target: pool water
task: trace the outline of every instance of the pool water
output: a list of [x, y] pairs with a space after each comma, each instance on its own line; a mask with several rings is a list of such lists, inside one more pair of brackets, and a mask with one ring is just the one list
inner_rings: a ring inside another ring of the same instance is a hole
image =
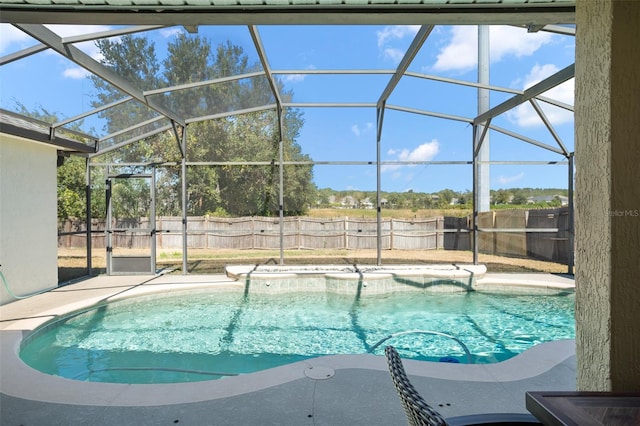
[[[399, 293], [359, 298], [329, 293], [249, 294], [218, 291], [177, 294], [130, 299], [103, 305], [69, 317], [38, 330], [25, 340], [20, 355], [25, 363], [45, 373], [78, 380], [126, 383], [165, 383], [207, 380], [257, 371], [323, 355], [367, 353], [380, 340], [392, 334], [409, 330], [431, 330], [455, 336], [469, 348], [474, 363], [494, 363], [508, 359], [539, 343], [556, 340], [574, 338], [574, 294], [550, 295], [521, 295], [489, 294], [480, 292], [435, 294]], [[420, 334], [409, 334], [392, 338], [374, 350], [375, 354], [382, 355], [386, 344], [393, 344], [403, 357], [430, 361], [467, 362], [463, 348], [455, 341], [446, 337]]]

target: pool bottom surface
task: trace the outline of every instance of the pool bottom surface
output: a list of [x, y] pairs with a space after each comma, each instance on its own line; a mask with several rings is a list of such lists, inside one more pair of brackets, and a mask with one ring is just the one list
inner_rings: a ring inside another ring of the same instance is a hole
[[[541, 342], [574, 338], [573, 294], [537, 296], [489, 294], [479, 292], [444, 294], [397, 294], [357, 297], [327, 293], [251, 294], [228, 291], [214, 291], [134, 298], [101, 306], [42, 328], [25, 340], [20, 356], [29, 365], [43, 372], [77, 380], [123, 383], [166, 383], [208, 380], [262, 370], [322, 355], [367, 353], [378, 342], [389, 335], [410, 330], [432, 330], [453, 335], [462, 341], [472, 353], [474, 363], [493, 363], [508, 359]], [[445, 337], [420, 334], [410, 334], [389, 339], [386, 343], [396, 346], [404, 358], [433, 361], [466, 362], [465, 353], [459, 343]], [[383, 344], [373, 352], [382, 355], [384, 348]]]

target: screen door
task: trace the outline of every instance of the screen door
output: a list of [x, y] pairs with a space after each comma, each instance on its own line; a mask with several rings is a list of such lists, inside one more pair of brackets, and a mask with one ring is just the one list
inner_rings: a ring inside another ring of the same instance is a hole
[[155, 274], [156, 270], [155, 205], [155, 183], [154, 174], [119, 174], [108, 176], [106, 183], [107, 211], [106, 233], [107, 267], [107, 274], [112, 275], [147, 274]]

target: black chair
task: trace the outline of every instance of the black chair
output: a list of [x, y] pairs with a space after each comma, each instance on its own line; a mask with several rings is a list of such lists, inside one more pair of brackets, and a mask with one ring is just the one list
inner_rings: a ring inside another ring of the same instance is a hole
[[409, 426], [439, 426], [472, 425], [488, 425], [495, 424], [516, 426], [523, 425], [541, 424], [532, 415], [503, 413], [470, 415], [457, 417], [445, 420], [440, 413], [430, 406], [421, 396], [413, 386], [406, 375], [400, 356], [393, 346], [386, 346], [385, 353], [391, 378], [405, 412]]

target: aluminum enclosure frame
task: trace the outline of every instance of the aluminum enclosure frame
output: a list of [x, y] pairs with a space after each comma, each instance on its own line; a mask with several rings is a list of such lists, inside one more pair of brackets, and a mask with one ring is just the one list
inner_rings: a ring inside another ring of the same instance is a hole
[[[282, 156], [283, 108], [299, 108], [370, 107], [376, 109], [377, 240], [377, 263], [381, 264], [381, 210], [380, 203], [381, 181], [380, 176], [381, 166], [398, 162], [381, 162], [380, 148], [385, 109], [465, 122], [473, 126], [474, 134], [472, 163], [474, 170], [474, 194], [477, 190], [477, 155], [488, 130], [494, 130], [565, 157], [568, 161], [548, 163], [569, 165], [570, 235], [573, 239], [572, 207], [573, 191], [573, 154], [568, 151], [537, 103], [542, 101], [571, 111], [573, 107], [542, 96], [546, 91], [573, 77], [575, 70], [573, 64], [527, 90], [521, 91], [408, 72], [408, 67], [436, 24], [510, 24], [527, 27], [531, 31], [549, 31], [573, 36], [576, 32], [556, 23], [574, 23], [575, 2], [571, 0], [536, 2], [496, 0], [491, 4], [477, 3], [472, 5], [432, 4], [425, 0], [425, 5], [363, 6], [331, 7], [320, 5], [314, 8], [297, 5], [292, 1], [279, 12], [272, 12], [276, 7], [211, 8], [204, 10], [185, 6], [179, 11], [166, 6], [149, 8], [135, 6], [107, 7], [80, 7], [71, 11], [61, 2], [48, 5], [24, 5], [5, 0], [0, 3], [0, 21], [12, 23], [42, 44], [0, 58], [0, 65], [26, 57], [46, 49], [51, 49], [119, 88], [129, 96], [119, 101], [51, 125], [51, 134], [64, 125], [130, 100], [137, 100], [158, 113], [156, 120], [168, 120], [167, 124], [143, 135], [100, 150], [100, 143], [116, 134], [98, 138], [94, 150], [86, 153], [90, 159], [146, 137], [172, 130], [182, 156], [181, 162], [183, 197], [183, 273], [187, 274], [186, 179], [186, 167], [192, 165], [212, 165], [216, 163], [195, 163], [186, 161], [186, 135], [190, 123], [274, 108], [277, 112], [280, 137], [279, 151], [280, 189], [280, 264], [284, 263], [282, 236], [283, 232], [283, 167], [292, 164], [372, 164], [369, 162], [286, 162]], [[197, 25], [224, 23], [232, 24], [246, 24], [264, 71], [256, 73], [144, 92], [73, 46], [76, 42], [96, 39], [117, 34], [127, 34], [146, 31], [174, 24], [182, 25], [190, 31], [197, 31]], [[294, 23], [299, 24], [417, 23], [423, 23], [396, 70], [271, 70], [256, 24]], [[201, 117], [183, 117], [153, 102], [151, 95], [189, 88], [199, 84], [211, 84], [256, 76], [266, 76], [276, 100], [275, 104]], [[387, 104], [387, 100], [402, 77], [422, 78], [476, 87], [480, 90], [495, 90], [514, 94], [511, 99], [474, 118], [461, 117]], [[275, 75], [298, 74], [390, 74], [390, 80], [376, 103], [284, 103], [278, 91]], [[559, 146], [551, 146], [491, 124], [491, 119], [525, 102], [530, 102]], [[136, 27], [70, 38], [60, 37], [41, 23], [99, 23], [138, 24]], [[477, 263], [477, 234], [482, 231], [476, 225], [477, 207], [474, 195], [473, 232], [474, 236], [474, 262]], [[412, 164], [470, 164], [466, 161], [439, 162], [412, 162]], [[88, 251], [90, 260], [91, 229], [88, 225]], [[264, 162], [238, 162], [247, 165], [258, 165]], [[146, 122], [127, 130], [141, 128]], [[504, 164], [508, 162], [487, 162], [491, 164]], [[87, 168], [96, 165], [87, 161]], [[524, 164], [528, 162], [513, 162], [509, 164]]]

